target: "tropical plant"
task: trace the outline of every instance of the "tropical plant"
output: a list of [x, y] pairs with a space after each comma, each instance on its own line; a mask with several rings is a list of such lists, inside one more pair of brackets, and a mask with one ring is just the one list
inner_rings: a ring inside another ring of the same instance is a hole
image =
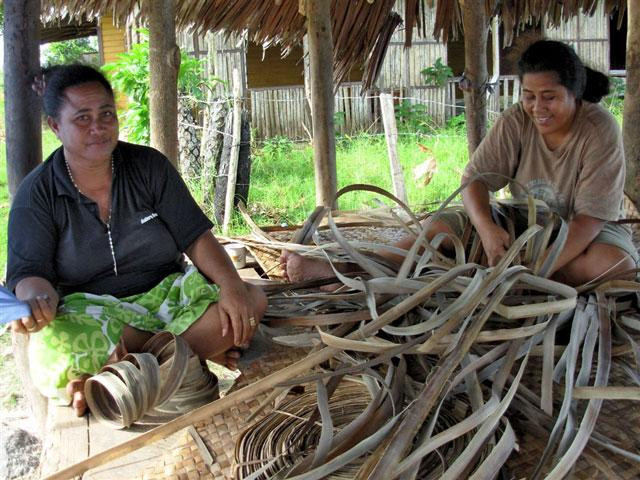
[[47, 66], [64, 64], [80, 62], [80, 63], [98, 66], [100, 63], [97, 41], [97, 37], [91, 37], [81, 38], [51, 43], [43, 47], [43, 64]]
[[[127, 52], [120, 55], [117, 61], [107, 64], [102, 67], [109, 77], [116, 90], [127, 95], [129, 103], [123, 115], [123, 124], [128, 134], [129, 140], [136, 143], [149, 144], [150, 134], [149, 99], [149, 52], [148, 31], [141, 29], [143, 41], [135, 45]], [[178, 75], [178, 89], [182, 95], [189, 96], [197, 100], [203, 100], [205, 96], [204, 87], [210, 87], [207, 81], [203, 80], [204, 60], [199, 60], [182, 52], [180, 67]]]
[[447, 65], [442, 63], [442, 59], [439, 57], [432, 66], [428, 67], [424, 69], [420, 72], [425, 78], [425, 82], [429, 85], [441, 87], [446, 85], [447, 79], [453, 77], [453, 72], [451, 68]]
[[403, 99], [401, 103], [395, 105], [395, 110], [397, 126], [398, 130], [404, 133], [415, 133], [424, 134], [433, 132], [435, 126], [432, 119], [427, 113], [428, 109], [424, 104], [412, 103], [408, 99]]
[[452, 130], [457, 133], [461, 134], [465, 134], [466, 124], [466, 119], [464, 114], [459, 114], [450, 118], [446, 123], [446, 128]]

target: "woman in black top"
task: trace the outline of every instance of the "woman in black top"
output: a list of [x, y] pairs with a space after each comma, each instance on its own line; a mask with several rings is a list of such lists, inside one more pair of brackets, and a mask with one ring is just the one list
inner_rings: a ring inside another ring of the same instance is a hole
[[[48, 123], [63, 145], [24, 179], [13, 202], [9, 220], [8, 285], [20, 299], [30, 303], [32, 315], [12, 323], [13, 331], [31, 335], [30, 352], [34, 382], [45, 395], [71, 400], [78, 415], [84, 412], [83, 378], [96, 373], [103, 364], [118, 357], [120, 344], [128, 351], [136, 351], [154, 333], [163, 329], [182, 335], [201, 359], [220, 359], [228, 352], [249, 342], [268, 303], [262, 290], [241, 280], [225, 252], [211, 232], [212, 225], [194, 201], [180, 177], [166, 157], [151, 148], [119, 142], [118, 120], [113, 92], [106, 78], [93, 68], [80, 65], [56, 66], [45, 73], [41, 92]], [[183, 252], [196, 266], [183, 271]]]

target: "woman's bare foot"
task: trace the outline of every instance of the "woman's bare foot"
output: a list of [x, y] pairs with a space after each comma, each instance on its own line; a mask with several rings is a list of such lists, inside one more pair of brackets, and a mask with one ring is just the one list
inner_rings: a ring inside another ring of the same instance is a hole
[[312, 258], [308, 257], [304, 257], [297, 253], [286, 250], [283, 251], [280, 257], [280, 262], [287, 278], [290, 282], [295, 283], [304, 281], [331, 278], [335, 276], [335, 274], [329, 263], [321, 259]]
[[90, 375], [84, 375], [79, 378], [69, 381], [66, 387], [67, 394], [71, 399], [71, 406], [78, 417], [80, 417], [84, 415], [87, 409], [86, 400], [84, 392], [84, 386], [87, 379], [90, 378]]
[[235, 348], [232, 348], [221, 354], [214, 357], [208, 359], [213, 362], [223, 366], [231, 370], [238, 370], [238, 362], [241, 356], [242, 356], [241, 351]]

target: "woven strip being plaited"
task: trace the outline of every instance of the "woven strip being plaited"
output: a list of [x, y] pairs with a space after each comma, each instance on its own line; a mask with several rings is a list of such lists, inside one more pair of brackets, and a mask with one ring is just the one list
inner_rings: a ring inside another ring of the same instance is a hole
[[[506, 229], [513, 234], [513, 245], [495, 268], [483, 267], [481, 245], [469, 229], [463, 239], [454, 239], [455, 258], [442, 257], [434, 250], [441, 238], [426, 244], [423, 226], [407, 213], [389, 215], [386, 228], [401, 232], [412, 231], [418, 236], [410, 251], [389, 250], [406, 257], [402, 266], [387, 263], [377, 254], [394, 242], [395, 235], [376, 242], [369, 226], [365, 235], [354, 234], [328, 215], [324, 237], [314, 235], [314, 245], [296, 245], [265, 231], [255, 231], [255, 238], [243, 240], [248, 247], [272, 252], [276, 258], [283, 247], [310, 257], [357, 264], [357, 274], [349, 276], [334, 271], [336, 278], [325, 281], [344, 284], [340, 289], [326, 293], [308, 282], [298, 284], [276, 283], [266, 286], [271, 301], [262, 330], [283, 347], [271, 350], [244, 374], [248, 385], [228, 395], [253, 392], [234, 407], [196, 426], [217, 461], [211, 466], [204, 464], [193, 441], [188, 437], [152, 472], [146, 472], [145, 477], [182, 478], [343, 478], [366, 479], [416, 478], [492, 478], [501, 473], [510, 478], [638, 478], [640, 474], [640, 340], [639, 283], [605, 276], [590, 284], [575, 288], [547, 279], [553, 259], [566, 241], [566, 224], [549, 213], [536, 216], [536, 203], [529, 201], [529, 226], [520, 234], [505, 213]], [[306, 349], [303, 360], [284, 358], [294, 347]], [[315, 230], [321, 222], [317, 216], [304, 227]], [[257, 415], [258, 405], [268, 399], [270, 404]], [[301, 231], [295, 238], [312, 238]]]

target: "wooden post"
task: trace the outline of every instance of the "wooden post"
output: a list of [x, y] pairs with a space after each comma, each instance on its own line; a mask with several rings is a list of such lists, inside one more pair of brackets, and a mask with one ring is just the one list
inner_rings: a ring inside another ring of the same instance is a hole
[[393, 187], [393, 191], [395, 196], [407, 204], [407, 198], [402, 167], [398, 162], [397, 151], [397, 132], [395, 115], [392, 95], [388, 93], [380, 93], [380, 100], [382, 117], [390, 164], [391, 176]]
[[314, 163], [315, 173], [316, 205], [321, 206], [333, 207], [334, 199], [337, 188], [336, 157], [335, 146], [334, 115], [333, 74], [333, 47], [330, 14], [330, 0], [306, 0], [307, 35], [308, 35], [311, 84]]
[[481, 0], [466, 0], [461, 3], [463, 21], [465, 56], [465, 74], [466, 79], [461, 85], [464, 91], [465, 107], [465, 114], [467, 125], [467, 136], [469, 155], [473, 153], [486, 133], [487, 114], [485, 89], [488, 75], [486, 55], [488, 28], [485, 10], [485, 2]]
[[233, 93], [234, 99], [232, 141], [227, 181], [227, 185], [225, 203], [225, 210], [223, 224], [223, 232], [226, 236], [228, 232], [228, 227], [234, 207], [234, 198], [235, 194], [239, 152], [241, 139], [241, 124], [242, 104], [240, 79], [238, 70], [235, 67], [232, 71]]
[[623, 125], [623, 135], [627, 174], [625, 186], [625, 192], [638, 209], [640, 209], [640, 137], [637, 132], [640, 124], [640, 6], [637, 0], [627, 0], [627, 7], [626, 84], [626, 90], [624, 102]]
[[[500, 110], [501, 85], [500, 80], [500, 53], [499, 30], [499, 19], [496, 15], [492, 20], [491, 32], [492, 38], [492, 76], [489, 82], [493, 88], [491, 95], [488, 89], [486, 93], [488, 98], [491, 98], [490, 106], [497, 114]], [[506, 90], [505, 95], [508, 93]]]
[[[23, 178], [42, 162], [42, 129], [40, 100], [31, 87], [34, 78], [40, 73], [39, 54], [40, 13], [41, 7], [41, 0], [4, 0], [4, 72], [5, 122], [7, 173], [10, 198], [14, 196]], [[30, 377], [28, 351], [28, 335], [12, 334], [13, 351], [24, 392], [36, 419], [39, 430], [43, 432], [47, 414], [47, 400], [34, 386]]]
[[33, 169], [42, 162], [42, 125], [40, 100], [31, 87], [34, 79], [40, 72], [39, 55], [40, 10], [41, 6], [40, 0], [4, 0], [4, 70], [5, 124], [7, 173], [10, 197], [14, 196], [22, 179]]
[[177, 98], [177, 79], [180, 62], [180, 52], [176, 43], [175, 26], [175, 5], [174, 0], [156, 0], [147, 2], [149, 25], [149, 45], [150, 87], [149, 98], [151, 146], [157, 149], [167, 156], [174, 166], [178, 169]]

